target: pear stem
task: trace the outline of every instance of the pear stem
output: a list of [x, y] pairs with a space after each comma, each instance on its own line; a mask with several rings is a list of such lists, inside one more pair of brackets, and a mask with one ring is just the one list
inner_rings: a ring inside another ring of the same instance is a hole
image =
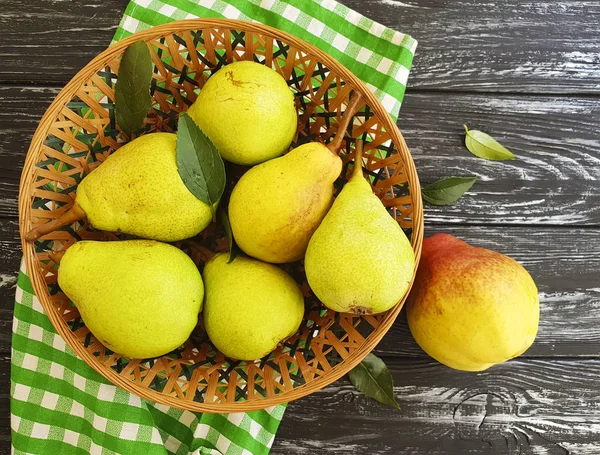
[[359, 176], [363, 177], [362, 163], [363, 151], [363, 147], [364, 141], [361, 139], [357, 139], [356, 142], [355, 152], [354, 165], [352, 176], [353, 177]]
[[45, 235], [54, 231], [62, 227], [83, 219], [87, 216], [86, 215], [82, 208], [74, 201], [72, 208], [65, 212], [62, 216], [35, 228], [28, 232], [25, 236], [25, 241], [34, 241]]
[[341, 146], [343, 140], [352, 118], [359, 110], [362, 106], [363, 97], [358, 92], [354, 92], [338, 126], [335, 138], [326, 147], [333, 153], [337, 155], [337, 152]]

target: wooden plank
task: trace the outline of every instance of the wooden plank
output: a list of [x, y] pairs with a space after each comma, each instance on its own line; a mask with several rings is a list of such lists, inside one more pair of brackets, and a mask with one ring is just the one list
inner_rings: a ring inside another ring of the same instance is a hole
[[42, 0], [26, 3], [21, 0], [3, 0], [0, 15], [0, 27], [3, 31], [0, 41], [2, 52], [2, 64], [0, 68], [0, 83], [13, 83], [54, 84], [63, 85], [92, 59], [109, 45], [127, 4], [129, 0], [85, 0], [77, 3], [76, 8], [70, 0]]
[[[481, 373], [458, 372], [426, 359], [383, 358], [394, 376], [396, 397], [401, 407], [400, 412], [390, 409], [356, 392], [345, 378], [322, 390], [290, 404], [277, 434], [272, 455], [363, 454], [449, 454], [485, 453], [564, 454], [595, 455], [600, 452], [600, 400], [596, 389], [592, 387], [600, 373], [600, 360], [514, 360]], [[8, 399], [10, 359], [5, 356], [0, 359], [0, 454], [6, 453], [10, 436]]]
[[[450, 207], [426, 207], [427, 221], [433, 223], [560, 224], [600, 226], [600, 142], [597, 137], [600, 126], [600, 99], [526, 96], [423, 93], [412, 93], [407, 95], [401, 114], [399, 125], [412, 152], [422, 184], [426, 184], [449, 175], [477, 175], [480, 181], [458, 203]], [[18, 183], [28, 145], [39, 120], [57, 92], [56, 88], [0, 87], [0, 102], [4, 106], [0, 114], [0, 214], [17, 216]], [[464, 147], [462, 123], [490, 132], [517, 155], [517, 159], [509, 162], [492, 162], [477, 158]]]
[[[539, 331], [535, 343], [526, 353], [525, 357], [598, 357], [600, 350], [600, 329], [597, 324], [600, 319], [600, 230], [510, 227], [476, 226], [436, 227], [426, 226], [426, 236], [439, 232], [450, 233], [474, 245], [501, 252], [519, 261], [530, 273], [537, 284], [540, 295], [541, 311]], [[393, 356], [422, 356], [423, 353], [413, 340], [403, 312], [379, 345], [380, 352]]]
[[0, 218], [0, 355], [4, 353], [9, 353], [11, 344], [13, 308], [19, 267], [22, 254], [20, 241], [18, 231], [18, 221], [15, 219]]
[[[553, 2], [510, 0], [492, 3], [473, 0], [442, 2], [435, 0], [341, 0], [344, 4], [395, 29], [412, 34], [420, 42], [409, 87], [419, 89], [522, 92], [541, 93], [600, 93], [600, 37], [597, 32], [598, 2], [575, 0]], [[69, 0], [39, 0], [27, 6], [27, 13], [23, 13], [23, 0], [4, 0], [0, 23], [3, 32], [0, 38], [0, 46], [3, 50], [3, 64], [0, 68], [0, 82], [63, 85], [92, 58], [108, 46], [128, 0], [86, 0], [74, 8]]]
[[7, 172], [3, 169], [0, 169], [0, 215], [3, 215], [13, 217], [17, 217], [18, 213], [18, 202], [19, 178], [15, 175], [19, 172]]
[[395, 394], [401, 408], [397, 411], [386, 407], [356, 392], [346, 379], [289, 405], [274, 444], [272, 455], [377, 454], [449, 455], [490, 453], [501, 454], [560, 454], [597, 455], [600, 451], [600, 399], [596, 385], [600, 370], [600, 360], [515, 360], [480, 373], [458, 372], [427, 360], [384, 358], [395, 380]]
[[411, 89], [454, 90], [492, 92], [565, 93], [600, 93], [600, 36], [597, 32], [599, 2], [578, 0], [544, 1], [507, 0], [500, 2], [486, 2], [479, 0], [444, 1], [430, 0], [342, 0], [344, 4], [396, 30], [410, 34], [419, 41], [410, 82]]
[[[535, 344], [524, 356], [533, 358], [546, 357], [600, 357], [600, 287], [597, 274], [600, 269], [600, 229], [571, 229], [510, 227], [460, 226], [449, 227], [427, 226], [426, 236], [439, 232], [447, 232], [455, 235], [474, 245], [492, 249], [508, 255], [521, 262], [529, 271], [537, 283], [541, 299], [541, 313], [540, 328]], [[0, 289], [0, 353], [8, 352], [10, 347], [10, 336], [15, 280], [21, 254], [16, 222], [3, 223], [0, 232], [0, 275], [2, 282]], [[412, 338], [403, 313], [377, 348], [386, 355], [395, 356], [426, 357]]]
[[[600, 125], [600, 99], [520, 96], [413, 93], [407, 95], [398, 124], [404, 135], [413, 155], [422, 185], [450, 175], [475, 175], [480, 180], [455, 206], [436, 207], [428, 205], [426, 209], [427, 221], [437, 223], [559, 224], [600, 225], [600, 141], [597, 136]], [[485, 130], [515, 153], [517, 159], [510, 161], [489, 161], [473, 156], [464, 145], [464, 123], [468, 123], [471, 128]]]

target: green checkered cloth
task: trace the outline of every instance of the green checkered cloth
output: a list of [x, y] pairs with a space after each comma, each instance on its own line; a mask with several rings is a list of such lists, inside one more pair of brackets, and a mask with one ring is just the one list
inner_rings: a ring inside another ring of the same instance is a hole
[[348, 68], [372, 90], [395, 121], [399, 111], [417, 42], [410, 36], [390, 29], [333, 0], [227, 0], [135, 0], [130, 2], [115, 36], [116, 41], [136, 32], [175, 20], [194, 18], [226, 18], [247, 20], [269, 25], [294, 35], [316, 46], [330, 55]]
[[[146, 401], [111, 384], [76, 356], [54, 329], [34, 293], [23, 264], [18, 277], [13, 328], [11, 379], [11, 421], [13, 450], [15, 454], [46, 454], [193, 455], [249, 455], [268, 454], [285, 410], [285, 404], [260, 411], [220, 415], [193, 413]], [[203, 17], [243, 19], [270, 25], [293, 34], [324, 50], [346, 66], [367, 84], [395, 119], [403, 97], [416, 43], [411, 37], [389, 29], [332, 0], [283, 1], [279, 0], [134, 0], [129, 3], [115, 37], [115, 41], [141, 30], [177, 19]]]

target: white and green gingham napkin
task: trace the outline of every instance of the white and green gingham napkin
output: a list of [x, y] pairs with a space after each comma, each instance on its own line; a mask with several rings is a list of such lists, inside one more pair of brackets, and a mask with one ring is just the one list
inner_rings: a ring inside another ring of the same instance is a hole
[[[33, 454], [206, 455], [255, 455], [268, 453], [285, 410], [283, 405], [256, 412], [219, 415], [195, 414], [146, 401], [111, 384], [74, 355], [54, 329], [34, 294], [30, 280], [22, 266], [18, 279], [13, 328], [11, 383], [11, 421], [13, 450], [15, 454]], [[332, 0], [131, 0], [115, 36], [115, 41], [141, 30], [174, 20], [201, 17], [243, 19], [270, 25], [295, 35], [322, 49], [350, 69], [377, 95], [392, 117], [396, 119], [404, 93], [416, 43], [411, 37], [385, 27]]]

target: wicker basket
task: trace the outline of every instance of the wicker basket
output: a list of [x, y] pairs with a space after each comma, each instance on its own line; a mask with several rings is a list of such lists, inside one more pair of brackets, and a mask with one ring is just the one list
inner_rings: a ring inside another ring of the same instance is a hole
[[[307, 140], [328, 141], [334, 136], [352, 90], [362, 94], [364, 106], [354, 117], [340, 152], [345, 165], [337, 188], [342, 185], [353, 157], [354, 138], [365, 138], [365, 172], [372, 177], [373, 190], [409, 235], [418, 260], [423, 236], [423, 218], [419, 183], [411, 156], [399, 131], [376, 97], [349, 71], [320, 50], [290, 35], [272, 28], [248, 22], [227, 20], [186, 20], [149, 29], [115, 44], [95, 58], [67, 84], [44, 115], [32, 140], [22, 175], [19, 200], [21, 237], [34, 227], [57, 218], [72, 206], [78, 182], [128, 139], [114, 125], [114, 88], [122, 53], [133, 41], [144, 40], [149, 44], [155, 67], [152, 88], [154, 106], [145, 123], [146, 131], [174, 131], [178, 113], [188, 108], [209, 76], [224, 64], [245, 59], [258, 61], [274, 68], [285, 78], [294, 92], [299, 113], [299, 129], [294, 145]], [[308, 289], [301, 262], [284, 266], [301, 284], [306, 297], [305, 317], [298, 334], [290, 338], [272, 354], [254, 363], [234, 361], [217, 352], [199, 326], [183, 347], [160, 358], [145, 360], [127, 359], [109, 351], [86, 329], [77, 310], [57, 286], [57, 264], [50, 258], [80, 239], [117, 240], [119, 235], [94, 230], [87, 222], [76, 222], [33, 243], [22, 241], [26, 265], [39, 300], [54, 326], [77, 355], [111, 382], [146, 399], [184, 409], [203, 412], [239, 412], [259, 409], [300, 398], [333, 382], [351, 369], [371, 351], [394, 322], [404, 301], [382, 315], [360, 316], [327, 311]], [[202, 242], [217, 251], [228, 248], [226, 239], [218, 226], [212, 224], [203, 234]], [[183, 242], [181, 246], [201, 265], [202, 254]]]

